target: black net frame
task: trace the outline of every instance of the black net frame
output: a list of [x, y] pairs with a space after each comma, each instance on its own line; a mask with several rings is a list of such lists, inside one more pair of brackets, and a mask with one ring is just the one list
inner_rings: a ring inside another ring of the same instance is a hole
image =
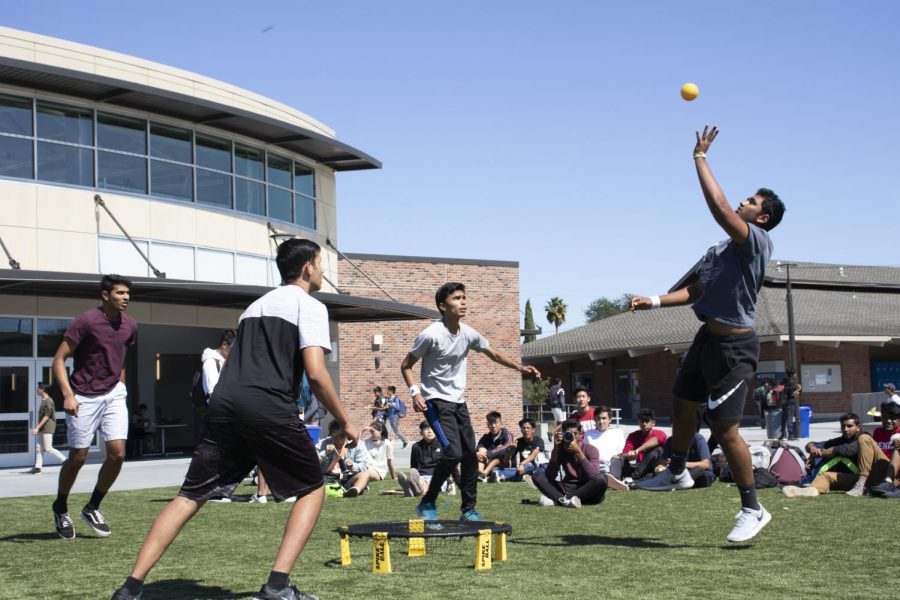
[[349, 525], [338, 528], [336, 532], [342, 537], [371, 539], [374, 533], [385, 533], [388, 539], [429, 538], [451, 538], [476, 537], [480, 531], [489, 530], [493, 534], [511, 534], [512, 530], [511, 526], [507, 524], [488, 521], [468, 521], [438, 520], [434, 521], [424, 521], [424, 532], [410, 532], [410, 521], [397, 521]]

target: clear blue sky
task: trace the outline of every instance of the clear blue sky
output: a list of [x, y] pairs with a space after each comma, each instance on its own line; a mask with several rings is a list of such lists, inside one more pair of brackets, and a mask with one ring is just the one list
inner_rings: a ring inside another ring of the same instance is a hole
[[[773, 233], [776, 260], [897, 266], [900, 160], [900, 3], [813, 1], [704, 2], [390, 1], [125, 2], [0, 1], [0, 24], [142, 57], [223, 80], [288, 104], [334, 127], [340, 139], [384, 161], [384, 169], [338, 175], [339, 246], [343, 251], [519, 261], [522, 305], [530, 297], [539, 323], [549, 332], [542, 308], [551, 296], [561, 296], [570, 308], [566, 329], [583, 323], [583, 309], [597, 296], [663, 292], [724, 234], [716, 227], [700, 194], [691, 158], [695, 129], [710, 122], [722, 130], [710, 153], [710, 164], [733, 204], [762, 186], [774, 188], [788, 206], [784, 222]], [[700, 85], [700, 97], [690, 104], [679, 99], [679, 86], [688, 80]]]

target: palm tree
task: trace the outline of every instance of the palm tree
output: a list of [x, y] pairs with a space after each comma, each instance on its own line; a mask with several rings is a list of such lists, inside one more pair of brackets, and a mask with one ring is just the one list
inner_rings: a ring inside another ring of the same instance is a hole
[[565, 323], [566, 317], [567, 306], [561, 298], [557, 297], [552, 297], [545, 307], [546, 314], [548, 322], [549, 322], [555, 326], [557, 335], [559, 326]]

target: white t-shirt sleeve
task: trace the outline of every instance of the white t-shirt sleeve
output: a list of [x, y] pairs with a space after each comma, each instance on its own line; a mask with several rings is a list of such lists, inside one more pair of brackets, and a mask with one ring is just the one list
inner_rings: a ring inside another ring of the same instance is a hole
[[386, 439], [385, 443], [386, 449], [386, 460], [392, 461], [393, 459], [393, 445], [391, 441]]
[[432, 338], [426, 331], [422, 331], [416, 338], [410, 353], [417, 358], [422, 358], [431, 348], [433, 344]]
[[326, 354], [331, 353], [331, 345], [327, 309], [324, 304], [317, 302], [308, 302], [301, 306], [298, 317], [300, 349], [317, 346], [323, 348]]
[[210, 395], [212, 394], [220, 376], [220, 372], [217, 361], [213, 358], [210, 358], [202, 363], [202, 377], [203, 387], [206, 394]]
[[473, 329], [470, 330], [469, 348], [482, 353], [485, 349], [489, 348], [489, 343], [487, 339], [479, 333]]

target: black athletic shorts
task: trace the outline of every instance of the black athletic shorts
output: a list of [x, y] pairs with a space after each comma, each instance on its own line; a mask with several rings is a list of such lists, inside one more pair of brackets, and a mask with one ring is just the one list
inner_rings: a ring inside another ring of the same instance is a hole
[[191, 462], [179, 495], [194, 500], [205, 500], [215, 497], [230, 497], [234, 490], [255, 465], [259, 466], [274, 497], [278, 501], [294, 496], [301, 497], [321, 487], [323, 479], [316, 449], [305, 427], [298, 419], [294, 423], [280, 424], [233, 422], [206, 422], [199, 442], [194, 451]]
[[719, 336], [710, 332], [707, 325], [702, 325], [680, 366], [673, 389], [674, 396], [686, 400], [707, 403], [707, 413], [710, 419], [718, 421], [740, 421], [743, 415], [746, 397], [750, 391], [751, 380], [755, 376], [759, 354], [759, 341], [754, 331], [734, 336]]

